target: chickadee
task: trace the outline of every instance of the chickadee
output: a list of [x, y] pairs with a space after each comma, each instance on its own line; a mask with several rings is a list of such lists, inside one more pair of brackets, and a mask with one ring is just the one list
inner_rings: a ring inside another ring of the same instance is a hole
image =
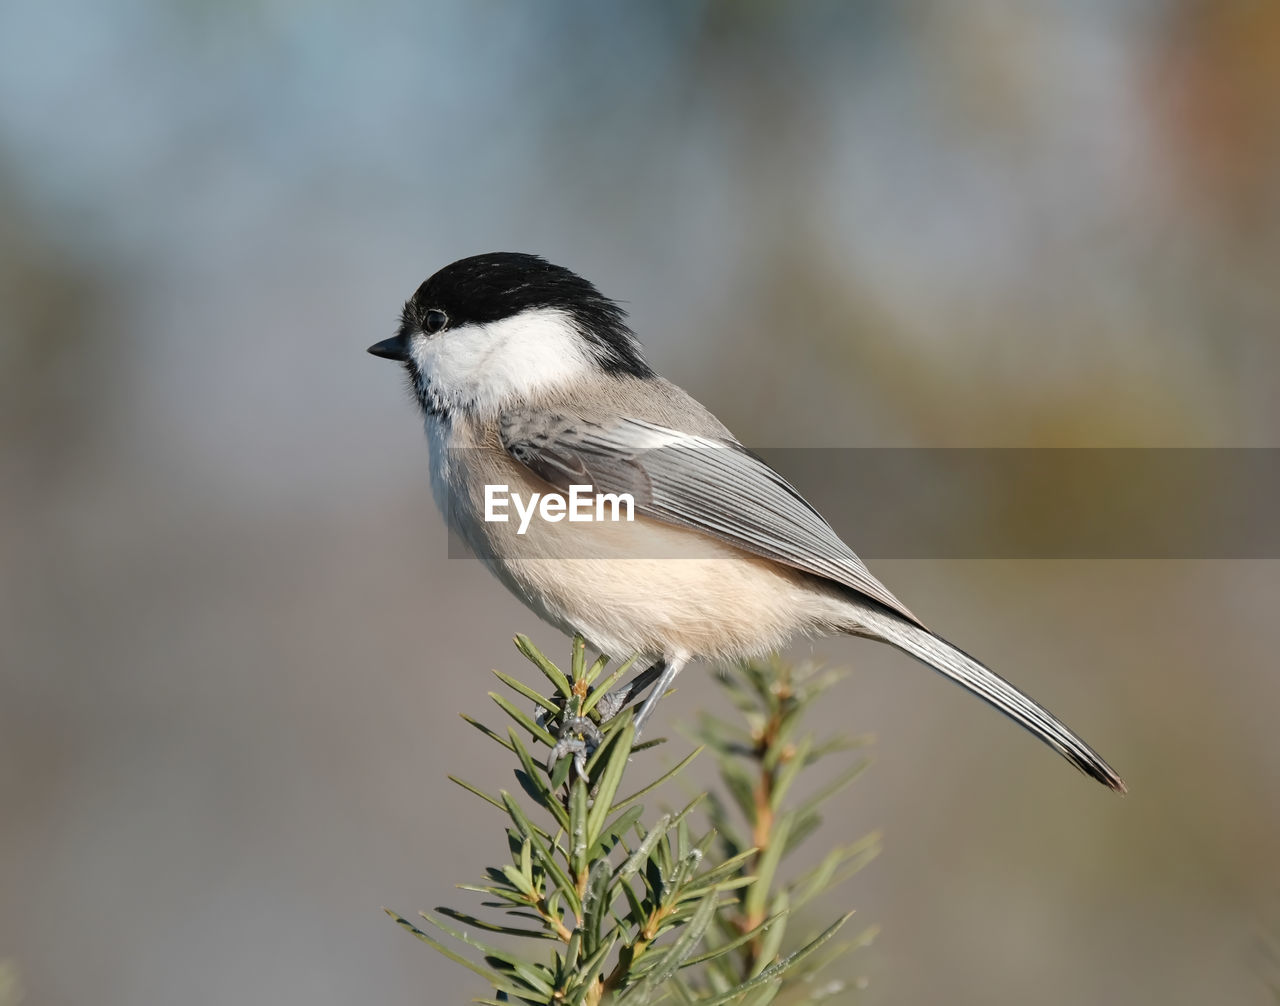
[[[952, 679], [1030, 731], [1087, 775], [1122, 793], [1125, 784], [1100, 756], [1047, 710], [928, 628], [878, 580], [794, 487], [741, 444], [704, 406], [651, 369], [619, 306], [578, 275], [532, 254], [494, 253], [457, 260], [426, 280], [406, 304], [397, 335], [370, 347], [369, 353], [403, 364], [425, 417], [434, 498], [453, 529], [498, 578], [540, 617], [567, 633], [579, 632], [602, 653], [642, 655], [654, 661], [657, 681], [634, 720], [638, 732], [680, 670], [692, 659], [727, 660], [763, 654], [795, 637], [843, 633], [887, 642]], [[511, 494], [568, 494], [573, 486], [590, 486], [596, 494], [631, 494], [634, 521], [537, 521], [522, 534], [514, 520], [486, 519], [487, 486], [506, 486]]]

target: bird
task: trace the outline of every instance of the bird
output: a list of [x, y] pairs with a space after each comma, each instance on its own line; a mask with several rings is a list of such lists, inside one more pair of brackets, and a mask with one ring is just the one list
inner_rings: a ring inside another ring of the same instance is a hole
[[[368, 348], [369, 353], [401, 364], [426, 426], [432, 494], [448, 525], [501, 582], [543, 620], [569, 634], [579, 634], [602, 654], [639, 655], [652, 664], [644, 684], [656, 681], [633, 720], [638, 735], [682, 668], [692, 661], [721, 662], [760, 656], [799, 638], [844, 634], [888, 643], [950, 679], [1012, 719], [1089, 777], [1120, 793], [1127, 789], [1117, 772], [1056, 716], [976, 659], [932, 631], [879, 580], [799, 491], [741, 442], [701, 403], [651, 368], [621, 306], [575, 272], [531, 253], [497, 252], [461, 258], [428, 277], [405, 304], [395, 335]], [[567, 498], [585, 490], [589, 499], [623, 500], [605, 519], [566, 520]], [[502, 499], [542, 500], [541, 509], [521, 527]]]

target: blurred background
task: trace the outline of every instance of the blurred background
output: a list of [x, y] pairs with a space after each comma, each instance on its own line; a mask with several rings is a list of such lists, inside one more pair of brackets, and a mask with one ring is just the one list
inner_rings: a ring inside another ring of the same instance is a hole
[[[499, 3], [12, 0], [0, 10], [0, 965], [28, 1004], [459, 1002], [485, 990], [384, 917], [450, 902], [506, 849], [494, 812], [445, 780], [454, 771], [496, 789], [511, 777], [457, 712], [488, 716], [489, 668], [525, 673], [509, 637], [524, 630], [555, 655], [568, 649], [470, 560], [453, 560], [429, 495], [421, 424], [394, 368], [365, 355], [424, 276], [459, 256], [499, 249], [538, 251], [626, 302], [651, 358], [754, 446], [1277, 446], [1280, 394], [1280, 5], [1216, 0], [768, 4], [755, 2]], [[794, 651], [856, 669], [818, 726], [875, 732], [877, 764], [841, 798], [813, 849], [881, 828], [885, 853], [821, 909], [882, 926], [878, 941], [841, 965], [868, 1003], [1267, 1003], [1280, 965], [1261, 950], [1280, 928], [1280, 746], [1275, 743], [1280, 562], [937, 560], [879, 560], [874, 570], [934, 627], [1012, 678], [1082, 731], [1128, 779], [1130, 797], [1108, 795], [989, 710], [887, 648], [838, 639]], [[671, 760], [689, 749], [677, 726], [724, 696], [695, 668], [660, 712]]]

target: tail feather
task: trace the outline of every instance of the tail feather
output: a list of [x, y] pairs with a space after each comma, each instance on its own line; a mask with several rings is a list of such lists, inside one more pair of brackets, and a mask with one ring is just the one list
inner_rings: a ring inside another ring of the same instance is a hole
[[1126, 793], [1126, 786], [1117, 773], [1079, 737], [1042, 706], [963, 651], [925, 629], [886, 612], [860, 612], [858, 634], [870, 635], [889, 643], [942, 673], [991, 705], [1040, 739], [1085, 774], [1116, 791]]

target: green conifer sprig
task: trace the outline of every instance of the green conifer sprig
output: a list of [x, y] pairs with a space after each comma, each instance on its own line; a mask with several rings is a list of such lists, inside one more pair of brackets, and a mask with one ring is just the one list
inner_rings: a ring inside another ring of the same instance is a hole
[[[847, 881], [879, 852], [880, 836], [875, 832], [829, 850], [814, 866], [785, 882], [780, 879], [783, 862], [821, 825], [820, 807], [859, 777], [871, 763], [868, 757], [857, 758], [803, 799], [791, 799], [797, 779], [824, 759], [865, 749], [870, 737], [835, 735], [820, 739], [801, 731], [805, 713], [845, 674], [809, 664], [794, 666], [775, 658], [723, 669], [716, 675], [744, 722], [732, 723], [706, 713], [700, 715], [695, 735], [715, 755], [728, 803], [716, 791], [708, 795], [708, 817], [719, 838], [721, 858], [740, 863], [739, 871], [747, 882], [736, 905], [718, 914], [705, 943], [716, 950], [732, 944], [733, 954], [717, 953], [699, 975], [703, 984], [690, 990], [696, 1002], [698, 993], [752, 980], [772, 967], [798, 915], [818, 896]], [[815, 987], [813, 978], [824, 964], [872, 941], [878, 930], [870, 926], [850, 940], [829, 947], [817, 964], [782, 977], [776, 1002], [814, 1002], [824, 994], [846, 991], [839, 981]]]
[[[512, 676], [494, 672], [516, 699], [495, 691], [489, 695], [510, 721], [502, 733], [467, 716], [463, 718], [514, 757], [517, 790], [491, 793], [476, 784], [449, 777], [500, 812], [510, 861], [487, 869], [484, 882], [459, 886], [480, 896], [483, 915], [445, 906], [421, 915], [422, 927], [390, 911], [399, 925], [486, 981], [493, 995], [475, 1002], [643, 1006], [664, 1001], [710, 1005], [818, 1001], [834, 987], [814, 981], [824, 963], [869, 937], [838, 945], [832, 940], [850, 916], [845, 915], [784, 954], [788, 920], [809, 901], [859, 868], [876, 850], [875, 836], [829, 852], [817, 867], [784, 884], [778, 883], [780, 860], [817, 826], [817, 805], [856, 777], [865, 765], [853, 766], [806, 800], [791, 807], [785, 799], [797, 775], [823, 757], [857, 745], [842, 739], [793, 741], [805, 709], [835, 678], [777, 663], [744, 665], [721, 676], [746, 720], [745, 727], [703, 717], [698, 731], [705, 744], [629, 793], [622, 784], [626, 773], [645, 764], [631, 755], [658, 742], [636, 745], [630, 711], [602, 724], [595, 707], [632, 667], [629, 660], [606, 675], [607, 657], [587, 663], [584, 642], [575, 638], [567, 675], [522, 635], [515, 644], [551, 686], [540, 690]], [[715, 753], [725, 785], [750, 831], [741, 832], [721, 799], [700, 794], [680, 809], [647, 817], [640, 800], [677, 777], [705, 747]], [[576, 725], [586, 750], [544, 765], [564, 724]]]

